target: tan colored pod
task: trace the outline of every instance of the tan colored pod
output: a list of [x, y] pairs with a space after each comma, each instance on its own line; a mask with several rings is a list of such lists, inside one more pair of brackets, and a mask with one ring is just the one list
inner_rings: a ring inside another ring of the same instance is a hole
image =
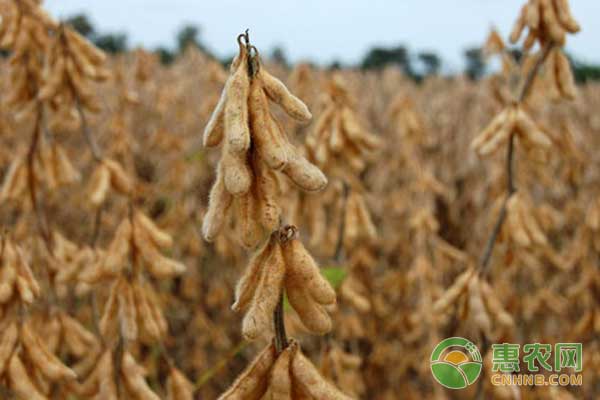
[[77, 357], [83, 357], [90, 349], [98, 344], [98, 341], [94, 335], [83, 327], [80, 322], [63, 312], [60, 312], [59, 317], [62, 327], [63, 340], [66, 345], [73, 354]]
[[558, 20], [565, 30], [571, 33], [576, 33], [580, 31], [580, 26], [573, 16], [572, 16], [568, 0], [553, 0]]
[[124, 195], [129, 195], [133, 188], [131, 181], [127, 174], [119, 163], [113, 160], [109, 159], [104, 159], [103, 162], [106, 165], [110, 172], [110, 176], [111, 186], [118, 192]]
[[272, 369], [267, 395], [265, 400], [292, 400], [291, 368], [291, 362], [297, 353], [298, 345], [295, 341], [291, 341], [288, 346], [278, 356]]
[[308, 393], [315, 400], [350, 400], [351, 398], [340, 391], [332, 384], [323, 378], [311, 362], [303, 355], [301, 351], [298, 351], [293, 359], [291, 367], [293, 385], [299, 385], [302, 391]]
[[506, 223], [512, 239], [518, 244], [525, 247], [529, 247], [531, 244], [531, 240], [523, 224], [520, 209], [519, 198], [516, 194], [511, 196], [507, 202], [507, 216]]
[[222, 91], [218, 102], [205, 127], [203, 135], [203, 146], [208, 147], [217, 147], [222, 141], [224, 136], [225, 122], [225, 106], [227, 99], [227, 94], [232, 76], [227, 81]]
[[255, 176], [255, 185], [254, 190], [256, 195], [257, 205], [260, 221], [264, 228], [272, 232], [279, 227], [281, 216], [281, 209], [277, 202], [276, 198], [279, 190], [277, 178], [272, 170], [268, 169], [266, 164], [255, 155], [253, 160], [253, 164]]
[[110, 171], [107, 166], [103, 163], [99, 163], [92, 175], [90, 183], [90, 189], [89, 200], [91, 204], [95, 206], [99, 206], [103, 203], [110, 188], [110, 183], [111, 175]]
[[253, 298], [262, 276], [261, 272], [264, 264], [271, 254], [272, 249], [274, 242], [269, 239], [261, 249], [254, 253], [237, 284], [235, 291], [235, 301], [231, 308], [235, 311], [241, 311], [246, 309], [249, 305]]
[[245, 153], [241, 154], [232, 154], [228, 149], [227, 143], [223, 148], [221, 161], [219, 166], [222, 170], [223, 180], [226, 188], [229, 193], [235, 196], [243, 196], [250, 190], [253, 178], [252, 172], [248, 164], [247, 156]]
[[161, 330], [157, 321], [154, 319], [152, 310], [149, 303], [142, 286], [138, 284], [133, 284], [133, 291], [137, 312], [138, 323], [151, 338], [158, 341], [161, 337]]
[[121, 289], [121, 279], [112, 284], [107, 301], [106, 301], [102, 315], [99, 323], [99, 327], [102, 337], [107, 338], [111, 337], [113, 334], [113, 330], [117, 323], [119, 310], [119, 303], [118, 296]]
[[48, 398], [41, 393], [30, 379], [30, 374], [16, 352], [11, 358], [8, 368], [8, 378], [10, 387], [19, 398], [30, 400], [48, 400]]
[[167, 382], [167, 400], [193, 400], [194, 398], [193, 394], [194, 390], [193, 386], [188, 380], [182, 372], [175, 368], [171, 368]]
[[492, 323], [486, 309], [481, 295], [479, 279], [479, 276], [474, 276], [470, 281], [468, 285], [469, 301], [469, 310], [476, 325], [489, 339], [492, 334]]
[[553, 50], [555, 59], [556, 77], [560, 90], [560, 91], [564, 98], [573, 100], [576, 96], [577, 90], [575, 84], [569, 60], [565, 55], [561, 49], [557, 48]]
[[250, 120], [252, 136], [252, 142], [261, 157], [269, 167], [276, 170], [280, 170], [285, 167], [289, 157], [287, 150], [287, 141], [278, 124], [270, 113], [268, 101], [260, 80], [254, 79], [251, 85], [249, 102]]
[[244, 247], [249, 249], [254, 248], [258, 245], [263, 238], [263, 231], [259, 223], [257, 216], [257, 211], [258, 202], [253, 192], [249, 192], [244, 195], [236, 199], [237, 213], [237, 220], [239, 224], [239, 235], [241, 242]]
[[331, 319], [324, 307], [312, 298], [307, 288], [300, 286], [298, 281], [290, 279], [286, 277], [285, 284], [285, 288], [288, 300], [298, 315], [304, 326], [310, 331], [315, 334], [322, 335], [330, 331], [332, 327]]
[[227, 90], [224, 111], [224, 130], [228, 151], [237, 154], [244, 154], [249, 149], [251, 140], [248, 120], [249, 116], [248, 109], [248, 99], [250, 88], [250, 79], [248, 73], [248, 61], [245, 47], [240, 45], [240, 53], [238, 56], [239, 64], [231, 77], [226, 89]]
[[525, 7], [525, 22], [527, 26], [530, 30], [534, 30], [538, 29], [540, 21], [540, 8], [539, 4], [537, 0], [530, 0]]
[[107, 252], [102, 264], [102, 268], [110, 273], [115, 274], [119, 273], [123, 268], [127, 260], [127, 257], [131, 249], [132, 227], [129, 219], [124, 219], [119, 225], [110, 244]]
[[166, 232], [157, 227], [153, 221], [143, 213], [137, 209], [134, 215], [135, 224], [135, 228], [143, 231], [152, 241], [157, 247], [162, 248], [170, 248], [173, 244], [173, 240], [171, 236]]
[[466, 289], [469, 282], [473, 275], [474, 269], [468, 269], [456, 278], [453, 284], [447, 289], [439, 299], [434, 302], [432, 308], [433, 312], [437, 313], [443, 311], [455, 302], [459, 297]]
[[138, 338], [137, 314], [132, 286], [127, 282], [123, 282], [121, 289], [118, 295], [120, 330], [122, 336], [125, 340], [134, 341]]
[[291, 281], [293, 286], [307, 289], [311, 296], [319, 303], [323, 305], [335, 304], [336, 300], [336, 296], [335, 291], [327, 280], [321, 274], [318, 266], [313, 258], [307, 251], [302, 243], [299, 239], [292, 239], [282, 244], [283, 254], [286, 266], [286, 282]]
[[560, 46], [564, 45], [566, 37], [565, 31], [559, 22], [556, 14], [552, 0], [538, 0], [541, 2], [542, 12], [542, 18], [544, 23], [544, 27], [553, 41]]
[[470, 145], [472, 149], [477, 151], [495, 135], [505, 124], [508, 120], [509, 114], [509, 110], [505, 109], [499, 114], [495, 117], [492, 120], [484, 130], [472, 141]]
[[185, 265], [175, 260], [164, 256], [158, 251], [144, 234], [135, 236], [135, 243], [150, 273], [155, 277], [159, 279], [171, 277], [182, 274], [186, 269]]
[[551, 144], [550, 140], [545, 133], [543, 133], [531, 118], [530, 118], [525, 111], [520, 108], [519, 107], [516, 111], [515, 122], [516, 128], [523, 137], [525, 139], [531, 143], [539, 146], [544, 148], [548, 148]]
[[18, 336], [18, 328], [15, 320], [6, 327], [0, 335], [0, 377], [8, 366], [9, 361], [17, 344]]
[[48, 378], [53, 381], [67, 380], [76, 379], [76, 373], [66, 366], [54, 355], [50, 353], [46, 346], [32, 330], [30, 323], [26, 321], [21, 328], [21, 342], [24, 346], [29, 358], [38, 369]]
[[283, 170], [283, 173], [287, 175], [293, 183], [305, 191], [312, 192], [319, 191], [325, 188], [328, 182], [326, 177], [318, 167], [311, 163], [304, 157], [292, 146], [288, 144], [288, 149], [289, 159], [287, 164]]
[[27, 185], [27, 168], [20, 156], [12, 161], [4, 178], [0, 195], [0, 201], [4, 201], [17, 198], [24, 190]]
[[211, 242], [215, 239], [216, 235], [221, 231], [226, 219], [227, 212], [232, 204], [233, 196], [226, 190], [222, 176], [221, 167], [217, 171], [217, 176], [210, 193], [208, 209], [203, 219], [202, 228], [203, 237], [206, 241]]
[[144, 377], [143, 368], [139, 366], [131, 354], [127, 351], [123, 354], [121, 375], [127, 387], [127, 389], [139, 399], [150, 400], [161, 400], [149, 387]]
[[276, 357], [275, 346], [271, 343], [262, 351], [257, 356], [252, 362], [242, 373], [228, 390], [220, 396], [218, 400], [260, 400], [265, 393], [268, 386], [269, 374], [274, 364]]
[[243, 320], [242, 327], [242, 333], [245, 339], [250, 340], [256, 340], [260, 335], [271, 331], [274, 312], [279, 302], [283, 288], [283, 282], [286, 271], [281, 247], [277, 241], [277, 234], [272, 234], [270, 240], [271, 241], [269, 254], [264, 261], [261, 271], [261, 278], [255, 292], [250, 306]]
[[499, 149], [501, 145], [507, 142], [513, 133], [515, 125], [514, 120], [512, 117], [513, 113], [511, 111], [511, 116], [510, 120], [503, 124], [499, 130], [485, 143], [480, 147], [478, 152], [481, 156], [485, 156], [493, 153]]
[[271, 100], [281, 106], [286, 113], [291, 117], [302, 122], [307, 122], [313, 117], [307, 106], [300, 99], [293, 95], [281, 81], [270, 74], [263, 68], [260, 69], [256, 77], [262, 81], [266, 93]]
[[527, 3], [522, 8], [519, 16], [517, 20], [514, 25], [509, 37], [510, 43], [515, 44], [519, 40], [525, 27], [525, 16], [527, 12]]
[[13, 295], [14, 291], [14, 285], [17, 278], [17, 272], [14, 264], [15, 262], [16, 255], [12, 245], [9, 241], [6, 241], [3, 250], [3, 255], [0, 266], [0, 305], [9, 301]]

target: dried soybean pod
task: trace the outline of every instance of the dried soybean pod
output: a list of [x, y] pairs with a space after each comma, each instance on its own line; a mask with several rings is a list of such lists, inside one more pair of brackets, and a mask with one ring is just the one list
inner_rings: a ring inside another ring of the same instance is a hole
[[312, 333], [322, 335], [330, 331], [332, 326], [331, 319], [326, 311], [321, 304], [317, 303], [311, 296], [307, 288], [300, 286], [299, 281], [286, 277], [285, 284], [285, 288], [288, 299], [291, 305], [297, 313], [304, 326]]
[[228, 192], [235, 196], [241, 196], [246, 194], [250, 189], [253, 177], [252, 172], [248, 164], [247, 155], [244, 153], [238, 154], [234, 154], [228, 151], [228, 143], [223, 148], [221, 161], [220, 162], [220, 167], [223, 171], [223, 178], [225, 186]]
[[255, 175], [255, 185], [254, 189], [256, 193], [257, 206], [261, 224], [268, 230], [273, 231], [279, 226], [281, 213], [281, 207], [277, 204], [276, 197], [279, 189], [277, 179], [273, 171], [269, 169], [263, 161], [256, 155], [253, 156], [253, 167]]
[[135, 222], [134, 228], [142, 229], [148, 236], [157, 247], [162, 248], [167, 248], [172, 246], [173, 242], [171, 235], [157, 227], [152, 220], [139, 210], [138, 209], [135, 213]]
[[237, 211], [237, 218], [239, 225], [239, 234], [242, 245], [247, 248], [255, 248], [263, 237], [263, 233], [257, 218], [257, 200], [252, 192], [249, 192], [244, 195], [236, 199]]
[[144, 378], [143, 373], [143, 368], [138, 365], [132, 355], [127, 350], [123, 355], [121, 376], [122, 376], [127, 387], [138, 399], [151, 400], [161, 400], [150, 388]]
[[175, 368], [171, 368], [167, 382], [167, 400], [193, 400], [193, 394], [194, 390], [193, 386], [187, 379], [182, 372]]
[[507, 142], [513, 133], [515, 125], [514, 116], [513, 110], [511, 110], [509, 120], [504, 123], [498, 131], [485, 143], [479, 148], [479, 155], [484, 156], [492, 153], [499, 149], [501, 145]]
[[29, 358], [42, 373], [48, 378], [53, 381], [57, 381], [65, 379], [69, 380], [77, 377], [75, 373], [61, 362], [57, 357], [49, 352], [46, 346], [33, 331], [28, 321], [21, 326], [21, 341], [27, 353]]
[[265, 92], [272, 101], [280, 105], [288, 115], [297, 120], [303, 122], [308, 121], [313, 117], [305, 103], [291, 93], [285, 85], [281, 81], [270, 74], [263, 68], [260, 69], [256, 77], [261, 80], [263, 84]]
[[292, 361], [291, 369], [293, 382], [301, 386], [302, 390], [308, 393], [316, 400], [351, 400], [351, 398], [340, 391], [333, 385], [322, 377], [318, 371], [310, 361], [298, 350]]
[[109, 295], [104, 308], [102, 316], [100, 320], [99, 326], [101, 334], [104, 338], [108, 338], [111, 335], [113, 327], [114, 327], [117, 321], [119, 309], [118, 297], [121, 287], [121, 281], [119, 280], [113, 284], [110, 290]]
[[[12, 296], [14, 292], [14, 284], [17, 277], [17, 273], [14, 266], [12, 264], [14, 261], [14, 252], [11, 245], [7, 243], [4, 249], [4, 265], [0, 269], [0, 304], [6, 303]], [[12, 253], [12, 257], [8, 256]]]
[[522, 7], [522, 8], [518, 18], [513, 27], [512, 31], [511, 31], [509, 39], [512, 44], [515, 44], [519, 39], [525, 27], [525, 16], [527, 12], [527, 4]]
[[335, 291], [327, 280], [321, 274], [318, 265], [299, 239], [291, 239], [282, 244], [283, 254], [287, 270], [286, 275], [286, 280], [293, 280], [297, 286], [306, 288], [314, 299], [322, 305], [333, 304], [337, 301]]
[[227, 101], [227, 95], [232, 77], [230, 76], [225, 84], [225, 86], [222, 91], [218, 102], [205, 127], [203, 135], [203, 147], [217, 147], [222, 141], [224, 136], [225, 124], [225, 105]]
[[533, 242], [541, 246], [544, 246], [548, 244], [547, 238], [541, 229], [532, 212], [524, 207], [520, 207], [519, 211], [524, 228]]
[[331, 130], [331, 134], [329, 138], [329, 147], [333, 153], [338, 153], [344, 149], [345, 140], [343, 132], [342, 119], [340, 114], [337, 114], [334, 118], [332, 122]]
[[111, 185], [115, 190], [124, 195], [130, 194], [133, 188], [132, 183], [127, 174], [121, 165], [117, 162], [113, 160], [109, 159], [104, 159], [103, 162], [106, 166], [110, 172], [110, 179]]
[[479, 287], [479, 276], [474, 276], [469, 283], [468, 287], [469, 295], [469, 308], [476, 325], [483, 331], [486, 336], [490, 337], [492, 333], [492, 322], [486, 310]]
[[509, 110], [505, 109], [493, 119], [483, 131], [472, 141], [470, 146], [473, 150], [477, 150], [492, 138], [497, 131], [505, 124], [508, 119], [509, 114]]
[[516, 127], [523, 136], [524, 134], [524, 138], [530, 142], [545, 148], [549, 147], [551, 143], [547, 136], [543, 133], [535, 123], [527, 114], [527, 113], [520, 108], [518, 108], [516, 112], [516, 117], [515, 119]]
[[525, 22], [529, 29], [537, 29], [539, 25], [540, 19], [540, 8], [539, 4], [537, 0], [531, 0], [527, 5], [526, 3]]
[[368, 238], [372, 240], [377, 238], [377, 231], [373, 222], [364, 198], [362, 195], [358, 196], [356, 206], [358, 218], [363, 229], [366, 233]]
[[186, 268], [184, 264], [164, 256], [156, 249], [148, 239], [145, 234], [136, 235], [135, 237], [136, 244], [144, 261], [145, 261], [150, 273], [155, 277], [161, 279], [159, 278], [171, 277], [185, 272]]
[[234, 154], [243, 154], [250, 148], [250, 133], [248, 121], [248, 100], [250, 83], [250, 79], [248, 73], [248, 60], [246, 47], [240, 45], [240, 52], [238, 56], [239, 64], [230, 79], [232, 81], [228, 84], [224, 112], [224, 127], [225, 139], [227, 142], [227, 149]]
[[18, 335], [18, 329], [17, 325], [15, 321], [13, 321], [4, 329], [1, 335], [0, 340], [0, 375], [1, 377], [7, 366], [9, 360], [12, 355], [14, 350], [17, 343]]
[[580, 31], [580, 26], [579, 24], [572, 15], [569, 5], [568, 0], [554, 0], [557, 17], [560, 23], [565, 29], [571, 33], [575, 33]]
[[295, 184], [305, 191], [313, 192], [322, 190], [327, 184], [327, 178], [320, 169], [309, 161], [299, 153], [299, 151], [292, 146], [288, 145], [289, 160], [283, 171], [290, 179]]
[[75, 356], [82, 357], [89, 349], [97, 344], [97, 339], [92, 333], [88, 331], [75, 319], [69, 316], [62, 311], [59, 316], [61, 322], [63, 334], [63, 340], [70, 350]]
[[150, 307], [144, 291], [140, 284], [133, 285], [133, 290], [137, 311], [138, 322], [141, 322], [141, 325], [147, 334], [152, 338], [156, 340], [160, 339], [161, 335], [161, 331], [157, 321], [153, 317], [152, 311]]
[[542, 16], [545, 27], [549, 34], [551, 39], [557, 44], [561, 46], [564, 45], [566, 36], [565, 31], [559, 23], [552, 1], [553, 0], [538, 0], [541, 2], [542, 12]]
[[124, 281], [118, 296], [120, 328], [122, 337], [127, 340], [131, 341], [135, 341], [138, 335], [137, 316], [133, 291], [130, 284]]
[[30, 380], [28, 371], [27, 371], [25, 366], [19, 357], [19, 355], [15, 353], [11, 358], [8, 368], [8, 378], [10, 385], [10, 387], [19, 398], [30, 400], [49, 400], [44, 395], [39, 392], [34, 383]]
[[270, 253], [263, 264], [261, 274], [261, 279], [256, 289], [250, 306], [244, 318], [242, 326], [242, 334], [248, 340], [254, 340], [262, 333], [270, 331], [274, 311], [280, 300], [284, 277], [286, 273], [286, 266], [284, 261], [281, 247], [277, 241], [277, 234], [272, 234], [270, 240]]
[[560, 88], [561, 94], [566, 98], [571, 100], [575, 98], [576, 94], [576, 89], [572, 72], [570, 64], [568, 59], [560, 49], [554, 49], [555, 54], [555, 58], [556, 78]]
[[273, 344], [271, 343], [262, 351], [242, 373], [228, 390], [220, 396], [218, 400], [260, 400], [266, 391], [268, 383], [269, 374], [275, 361], [276, 356], [276, 352]]
[[527, 247], [531, 245], [531, 240], [524, 227], [523, 222], [521, 218], [519, 198], [518, 195], [512, 195], [509, 199], [507, 203], [507, 218], [506, 223], [512, 238], [518, 244], [522, 246]]
[[273, 240], [268, 240], [263, 247], [254, 254], [250, 260], [242, 276], [236, 285], [235, 296], [235, 301], [231, 308], [235, 311], [245, 310], [252, 300], [252, 299], [260, 281], [262, 268], [271, 253], [273, 244]]
[[203, 236], [206, 241], [211, 242], [215, 239], [216, 235], [220, 232], [225, 222], [227, 212], [229, 209], [233, 200], [233, 196], [226, 190], [222, 175], [221, 165], [219, 166], [215, 182], [210, 192], [208, 209], [203, 219], [202, 230]]
[[286, 147], [287, 141], [269, 110], [269, 104], [260, 80], [254, 78], [251, 85], [249, 103], [250, 120], [252, 135], [252, 142], [263, 160], [272, 169], [279, 170], [283, 168], [288, 161], [288, 156]]
[[270, 395], [269, 400], [292, 400], [291, 369], [291, 362], [297, 352], [298, 346], [296, 342], [292, 341], [279, 355], [272, 369], [269, 387], [269, 393]]
[[433, 311], [437, 313], [443, 311], [448, 307], [454, 303], [463, 292], [466, 288], [473, 273], [473, 269], [469, 269], [462, 273], [455, 281], [444, 293], [433, 305]]
[[110, 350], [105, 350], [99, 360], [97, 369], [99, 393], [98, 394], [98, 399], [107, 400], [118, 400], [117, 391], [116, 387], [112, 354]]
[[100, 163], [96, 169], [95, 169], [91, 178], [90, 188], [91, 188], [89, 199], [92, 205], [97, 206], [101, 205], [104, 201], [110, 187], [110, 172], [104, 163]]

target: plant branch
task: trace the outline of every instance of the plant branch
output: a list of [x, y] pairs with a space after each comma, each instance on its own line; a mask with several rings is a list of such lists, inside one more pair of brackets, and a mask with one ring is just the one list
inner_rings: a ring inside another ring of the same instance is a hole
[[284, 308], [283, 293], [282, 293], [278, 304], [274, 312], [275, 341], [276, 350], [278, 354], [286, 348], [287, 348], [288, 344], [284, 319]]
[[[495, 244], [507, 215], [507, 204], [509, 197], [517, 191], [514, 180], [514, 134], [511, 133], [508, 144], [506, 159], [506, 177], [507, 195], [503, 202], [501, 209], [491, 234], [485, 246], [483, 255], [480, 262], [480, 267], [484, 272], [488, 267]], [[542, 49], [534, 65], [526, 76], [517, 99], [516, 103], [521, 104], [526, 100], [531, 91], [533, 84], [538, 73], [555, 44], [549, 41]]]

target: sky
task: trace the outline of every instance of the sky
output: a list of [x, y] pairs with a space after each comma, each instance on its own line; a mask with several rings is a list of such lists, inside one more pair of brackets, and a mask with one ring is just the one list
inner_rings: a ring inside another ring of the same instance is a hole
[[[219, 57], [229, 56], [236, 51], [235, 37], [249, 27], [252, 41], [261, 51], [268, 53], [276, 46], [283, 47], [290, 62], [309, 60], [324, 64], [337, 60], [347, 64], [357, 63], [373, 45], [391, 46], [403, 44], [413, 51], [429, 50], [437, 52], [444, 60], [446, 70], [455, 71], [462, 69], [464, 48], [481, 45], [493, 25], [506, 38], [525, 0], [272, 0], [233, 1], [229, 0], [119, 0], [45, 0], [45, 6], [56, 18], [64, 18], [77, 13], [86, 13], [99, 32], [122, 32], [128, 35], [130, 46], [140, 46], [151, 49], [160, 46], [173, 47], [177, 31], [182, 25], [190, 23], [201, 27], [201, 40]], [[573, 13], [582, 26], [582, 32], [568, 38], [567, 49], [580, 59], [591, 62], [600, 62], [600, 0], [570, 0]]]

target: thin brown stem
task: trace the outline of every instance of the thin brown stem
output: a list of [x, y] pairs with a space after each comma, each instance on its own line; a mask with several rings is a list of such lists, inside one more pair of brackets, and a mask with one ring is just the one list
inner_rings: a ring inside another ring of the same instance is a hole
[[[507, 215], [507, 204], [509, 197], [517, 191], [514, 180], [514, 134], [511, 134], [507, 148], [506, 163], [507, 195], [503, 202], [500, 212], [492, 230], [491, 234], [486, 243], [483, 254], [480, 261], [480, 267], [481, 271], [485, 271], [489, 264], [495, 244]], [[554, 46], [554, 43], [550, 42], [543, 47], [534, 65], [526, 76], [517, 99], [516, 103], [521, 104], [526, 100], [531, 91], [533, 84], [538, 73]]]
[[274, 312], [275, 341], [275, 345], [277, 353], [279, 353], [284, 350], [288, 346], [288, 342], [285, 325], [284, 318], [284, 306], [283, 293], [282, 293], [278, 304]]
[[[334, 254], [334, 258], [337, 262], [341, 262], [343, 251], [344, 246], [343, 245], [344, 240], [345, 224], [345, 218], [343, 214], [342, 216], [338, 234], [338, 240], [336, 245], [336, 249]], [[343, 192], [342, 196], [344, 197], [342, 209], [344, 213], [346, 208], [348, 198], [349, 190], [349, 186], [345, 181], [343, 184]]]

